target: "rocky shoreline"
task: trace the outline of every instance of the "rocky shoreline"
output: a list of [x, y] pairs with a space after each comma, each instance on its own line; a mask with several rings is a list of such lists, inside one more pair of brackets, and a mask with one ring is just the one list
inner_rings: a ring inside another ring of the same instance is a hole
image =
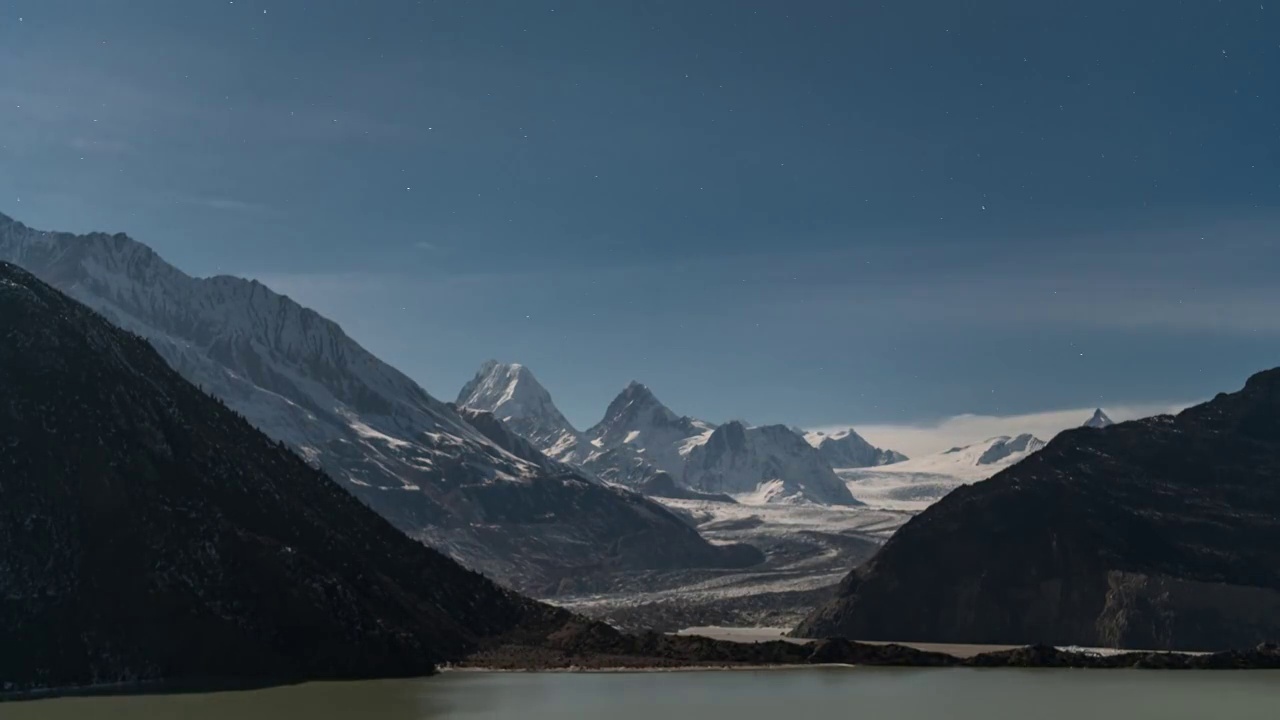
[[1140, 651], [1105, 654], [1064, 650], [1050, 646], [1036, 645], [983, 653], [963, 658], [947, 653], [923, 650], [898, 644], [875, 644], [833, 639], [800, 643], [781, 640], [741, 643], [690, 635], [669, 635], [653, 632], [627, 634], [601, 623], [573, 621], [536, 643], [505, 642], [486, 646], [450, 668], [459, 669], [510, 671], [574, 671], [720, 669], [829, 665], [920, 667], [1133, 669], [1204, 670], [1239, 669], [1280, 669], [1280, 646], [1268, 643], [1251, 649], [1202, 654]]
[[[895, 644], [872, 644], [839, 639], [818, 640], [805, 643], [790, 641], [735, 642], [690, 635], [670, 635], [652, 632], [627, 634], [601, 623], [574, 620], [537, 643], [530, 638], [512, 639], [484, 647], [460, 662], [442, 665], [440, 672], [672, 672], [795, 669], [808, 667], [1029, 668], [1182, 670], [1280, 670], [1280, 646], [1268, 643], [1251, 649], [1198, 654], [1173, 652], [1126, 652], [1108, 655], [1064, 650], [1050, 646], [1034, 645], [964, 657]], [[245, 682], [241, 681], [149, 681], [0, 692], [0, 702], [45, 699], [67, 696], [188, 693], [254, 689], [305, 682], [300, 678], [282, 678], [276, 681]]]

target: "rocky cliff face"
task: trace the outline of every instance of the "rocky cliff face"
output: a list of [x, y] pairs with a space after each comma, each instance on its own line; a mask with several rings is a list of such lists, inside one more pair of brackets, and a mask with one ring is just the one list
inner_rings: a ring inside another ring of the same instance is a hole
[[1042, 449], [986, 481], [959, 488], [902, 527], [873, 559], [853, 572], [842, 582], [837, 599], [815, 612], [795, 631], [796, 635], [973, 643], [1027, 643], [1167, 649], [1208, 649], [1249, 646], [1280, 637], [1280, 459], [1280, 371], [1255, 374], [1242, 389], [1180, 413], [1110, 426], [1065, 431]]
[[[625, 539], [598, 518], [628, 516], [625, 528], [649, 522], [649, 511], [600, 488], [585, 488], [549, 475], [547, 469], [505, 450], [401, 373], [369, 353], [332, 322], [256, 282], [232, 277], [192, 278], [167, 263], [149, 248], [121, 234], [72, 235], [34, 230], [0, 214], [0, 260], [10, 260], [98, 312], [118, 326], [145, 337], [179, 374], [224, 402], [273, 439], [283, 441], [407, 533], [504, 582], [528, 592], [541, 592], [583, 567], [614, 567], [619, 559], [612, 549]], [[547, 523], [547, 512], [554, 512], [561, 529], [578, 526], [579, 532], [561, 532]], [[535, 406], [539, 398], [523, 392], [511, 400]], [[647, 533], [647, 541], [663, 542], [658, 533]], [[667, 554], [674, 563], [683, 555]]]
[[483, 639], [564, 614], [520, 597], [407, 537], [284, 446], [263, 436], [239, 415], [177, 375], [144, 339], [122, 330], [13, 265], [0, 263], [0, 585], [0, 675], [6, 690], [161, 679], [242, 682], [424, 674], [434, 663], [459, 659]]

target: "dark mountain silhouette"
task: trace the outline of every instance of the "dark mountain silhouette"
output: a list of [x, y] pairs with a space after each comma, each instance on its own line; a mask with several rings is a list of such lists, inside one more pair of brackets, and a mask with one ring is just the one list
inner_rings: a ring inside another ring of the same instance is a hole
[[146, 340], [120, 329], [17, 267], [0, 262], [0, 673], [7, 690], [151, 680], [246, 682], [425, 674], [437, 663], [459, 659], [486, 639], [546, 623], [562, 623], [568, 614], [522, 598], [409, 538], [330, 479], [174, 372]]
[[1253, 375], [1243, 389], [1179, 413], [1099, 428], [1078, 428], [1062, 433], [1040, 451], [986, 481], [959, 488], [902, 527], [877, 555], [842, 581], [836, 600], [812, 613], [795, 631], [798, 636], [1002, 644], [1033, 643], [1161, 649], [1212, 649], [1250, 646], [1280, 637], [1280, 368]]

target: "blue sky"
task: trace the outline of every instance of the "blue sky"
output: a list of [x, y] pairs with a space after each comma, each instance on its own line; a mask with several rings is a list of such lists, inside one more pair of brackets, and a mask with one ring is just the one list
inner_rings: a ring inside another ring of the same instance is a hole
[[575, 423], [588, 426], [629, 379], [642, 379], [676, 410], [704, 417], [807, 425], [926, 423], [964, 413], [1004, 416], [1095, 406], [1142, 407], [1204, 398], [1280, 361], [1280, 9], [1253, 2], [751, 2], [747, 0], [361, 2], [281, 0], [0, 0], [0, 211], [44, 229], [127, 231], [190, 273], [254, 276], [340, 322], [355, 338], [447, 400], [488, 357], [529, 364]]

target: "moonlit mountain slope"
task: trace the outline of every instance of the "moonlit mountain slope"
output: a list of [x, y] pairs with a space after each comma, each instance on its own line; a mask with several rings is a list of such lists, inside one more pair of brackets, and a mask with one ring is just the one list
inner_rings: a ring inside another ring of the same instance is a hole
[[[580, 477], [550, 477], [542, 467], [509, 453], [401, 373], [369, 353], [332, 322], [257, 282], [233, 277], [192, 278], [167, 263], [150, 249], [122, 234], [75, 235], [34, 230], [0, 214], [0, 259], [14, 262], [128, 330], [145, 337], [179, 373], [238, 412], [273, 439], [284, 441], [406, 532], [499, 579], [532, 592], [544, 592], [565, 574], [625, 566], [615, 551], [619, 538], [614, 527], [574, 519], [622, 514], [643, 520], [650, 510]], [[646, 543], [661, 537], [661, 533], [646, 533]]]

